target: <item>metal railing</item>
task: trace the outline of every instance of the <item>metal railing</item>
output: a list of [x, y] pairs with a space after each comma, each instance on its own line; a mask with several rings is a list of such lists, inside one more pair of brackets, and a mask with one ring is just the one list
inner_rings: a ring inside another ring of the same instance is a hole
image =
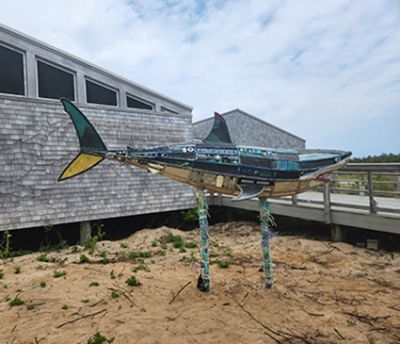
[[[336, 173], [336, 179], [329, 183], [324, 184], [324, 186], [315, 190], [323, 192], [323, 202], [325, 214], [329, 219], [330, 210], [332, 206], [337, 206], [361, 209], [366, 209], [371, 213], [377, 213], [378, 211], [387, 212], [399, 212], [399, 209], [396, 208], [380, 206], [375, 197], [383, 197], [389, 199], [400, 199], [400, 163], [349, 163], [347, 166]], [[368, 197], [368, 206], [361, 204], [352, 204], [332, 201], [331, 194], [350, 195], [354, 195]], [[298, 204], [298, 198], [292, 197], [292, 204]], [[320, 201], [316, 201], [308, 200], [307, 203], [321, 203]]]

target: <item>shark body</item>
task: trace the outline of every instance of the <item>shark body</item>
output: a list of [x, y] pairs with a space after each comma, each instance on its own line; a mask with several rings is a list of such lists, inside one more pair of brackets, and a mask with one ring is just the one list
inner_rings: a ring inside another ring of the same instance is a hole
[[333, 150], [302, 150], [238, 146], [233, 144], [224, 118], [216, 112], [213, 126], [209, 134], [203, 143], [192, 143], [143, 149], [136, 149], [129, 147], [119, 150], [108, 150], [98, 133], [83, 113], [69, 100], [61, 99], [65, 110], [70, 115], [78, 136], [81, 150], [77, 156], [65, 169], [59, 177], [59, 181], [66, 180], [89, 170], [105, 159], [109, 159], [136, 166], [145, 169], [151, 173], [165, 176], [183, 183], [191, 185], [198, 189], [234, 196], [233, 201], [240, 201], [256, 197], [279, 197], [298, 194], [329, 180], [329, 175], [345, 165], [352, 152]]

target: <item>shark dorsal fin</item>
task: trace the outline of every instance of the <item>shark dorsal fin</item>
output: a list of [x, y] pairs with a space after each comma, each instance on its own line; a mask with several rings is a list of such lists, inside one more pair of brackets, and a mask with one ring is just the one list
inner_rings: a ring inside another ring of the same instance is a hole
[[232, 143], [228, 128], [224, 118], [218, 113], [214, 112], [214, 121], [213, 126], [210, 132], [206, 138], [205, 137], [204, 142], [211, 143], [217, 143], [232, 144]]

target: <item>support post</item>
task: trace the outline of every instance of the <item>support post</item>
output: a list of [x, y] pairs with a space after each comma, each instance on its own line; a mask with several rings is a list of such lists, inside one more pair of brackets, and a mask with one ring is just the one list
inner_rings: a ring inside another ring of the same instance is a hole
[[80, 243], [81, 245], [85, 245], [90, 241], [91, 237], [91, 225], [89, 221], [85, 221], [80, 223]]
[[376, 202], [373, 196], [373, 189], [372, 172], [370, 171], [368, 171], [368, 181], [369, 199], [369, 207], [370, 213], [374, 213], [373, 214], [377, 212], [376, 206]]
[[205, 196], [205, 192], [203, 190], [199, 190], [197, 194], [198, 202], [198, 212], [200, 232], [200, 274], [197, 285], [198, 289], [204, 292], [210, 292], [210, 283], [209, 260], [209, 254], [208, 247], [209, 243], [208, 226], [208, 219], [207, 221], [208, 213], [208, 208]]
[[345, 233], [341, 226], [337, 224], [331, 224], [331, 238], [333, 242], [343, 242], [345, 239]]
[[271, 222], [271, 216], [270, 211], [269, 204], [266, 198], [259, 198], [260, 221], [261, 233], [261, 237], [262, 241], [261, 241], [263, 253], [263, 267], [265, 282], [265, 288], [272, 288], [272, 274], [273, 266], [269, 244], [269, 240], [272, 236], [272, 234], [269, 230], [269, 226]]
[[323, 184], [323, 201], [324, 207], [325, 223], [329, 224], [330, 222], [331, 224], [331, 208], [330, 189], [330, 185], [328, 182]]

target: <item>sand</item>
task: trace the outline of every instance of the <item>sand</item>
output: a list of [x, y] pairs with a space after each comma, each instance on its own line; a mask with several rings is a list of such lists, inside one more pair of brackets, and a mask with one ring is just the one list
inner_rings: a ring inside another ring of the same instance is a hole
[[[258, 228], [254, 223], [232, 222], [210, 226], [212, 260], [230, 261], [229, 268], [222, 268], [215, 264], [211, 266], [212, 290], [209, 294], [198, 291], [196, 285], [199, 270], [198, 263], [194, 261], [198, 255], [198, 248], [181, 252], [168, 243], [166, 251], [152, 243], [168, 233], [179, 234], [187, 241], [197, 241], [197, 231], [183, 232], [166, 227], [142, 230], [121, 241], [103, 241], [97, 244], [96, 251], [91, 255], [81, 247], [73, 254], [71, 248], [49, 253], [48, 257], [58, 259], [58, 262], [38, 262], [39, 253], [30, 254], [0, 263], [4, 276], [0, 281], [0, 343], [87, 343], [89, 338], [98, 332], [117, 343], [363, 343], [400, 343], [400, 254], [362, 249], [348, 244], [309, 240], [298, 236], [280, 236], [272, 238], [273, 258], [276, 265], [273, 289], [264, 289], [261, 268], [261, 253]], [[152, 257], [144, 259], [144, 264], [134, 259], [121, 258], [126, 253], [139, 250], [152, 252]], [[142, 285], [135, 287], [127, 286], [126, 280], [134, 274]], [[18, 296], [25, 304], [11, 307], [8, 302]], [[101, 264], [101, 251], [106, 251], [111, 263]], [[79, 265], [80, 254], [88, 255], [90, 262]], [[54, 271], [65, 271], [67, 275], [57, 278], [53, 277]], [[131, 271], [141, 264], [149, 270]], [[15, 274], [15, 266], [21, 266], [21, 273]], [[120, 297], [112, 298], [112, 288]], [[39, 285], [45, 281], [45, 288]]]

